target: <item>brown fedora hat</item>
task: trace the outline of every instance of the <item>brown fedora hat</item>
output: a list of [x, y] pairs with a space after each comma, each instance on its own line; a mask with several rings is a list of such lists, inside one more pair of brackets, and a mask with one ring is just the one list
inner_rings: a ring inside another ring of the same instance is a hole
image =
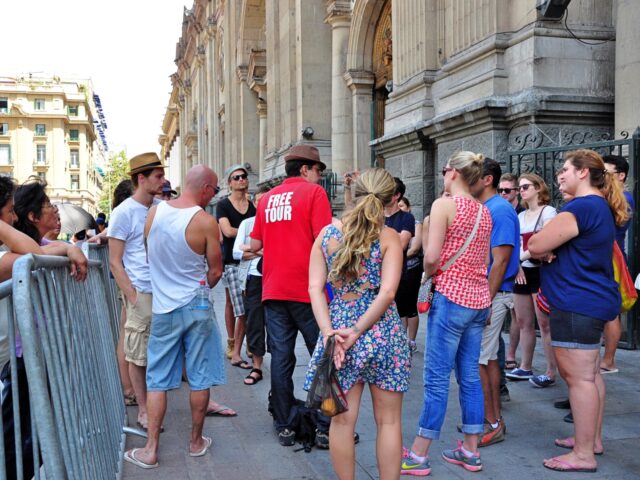
[[321, 161], [318, 149], [314, 146], [306, 144], [297, 144], [292, 147], [289, 151], [285, 157], [285, 162], [295, 160], [302, 160], [317, 163], [320, 165], [322, 170], [326, 170], [326, 165]]
[[148, 152], [137, 155], [133, 157], [129, 160], [130, 168], [129, 175], [134, 175], [145, 171], [154, 169], [159, 168], [167, 168], [161, 161], [158, 155], [154, 152]]

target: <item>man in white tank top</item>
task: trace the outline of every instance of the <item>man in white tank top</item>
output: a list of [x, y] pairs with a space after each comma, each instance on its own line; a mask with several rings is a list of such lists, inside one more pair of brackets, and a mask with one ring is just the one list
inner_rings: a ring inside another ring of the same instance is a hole
[[213, 311], [208, 299], [208, 291], [202, 298], [197, 294], [202, 280], [210, 287], [215, 287], [222, 275], [222, 262], [217, 221], [203, 209], [218, 191], [218, 178], [211, 169], [203, 165], [196, 165], [187, 172], [182, 195], [177, 199], [161, 203], [150, 210], [144, 229], [153, 294], [151, 331], [148, 346], [147, 381], [148, 439], [145, 448], [128, 450], [125, 454], [125, 460], [143, 468], [158, 467], [158, 444], [161, 425], [166, 411], [166, 391], [180, 387], [184, 358], [189, 385], [191, 390], [192, 426], [189, 453], [192, 457], [204, 456], [213, 440], [202, 435], [203, 425], [209, 399], [209, 387], [225, 383], [223, 352], [220, 335]]

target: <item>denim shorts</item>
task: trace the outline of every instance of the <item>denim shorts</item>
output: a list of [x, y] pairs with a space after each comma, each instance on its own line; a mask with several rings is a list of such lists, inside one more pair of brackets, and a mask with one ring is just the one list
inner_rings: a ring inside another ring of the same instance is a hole
[[550, 323], [551, 345], [555, 347], [578, 349], [599, 349], [605, 322], [599, 319], [573, 312], [564, 311], [552, 308], [550, 314]]
[[164, 391], [179, 388], [184, 364], [186, 364], [186, 371], [190, 389], [195, 391], [207, 389], [211, 386], [225, 384], [224, 355], [219, 330], [212, 305], [205, 309], [194, 308], [198, 301], [195, 297], [189, 304], [164, 314], [153, 314], [148, 347], [146, 380], [148, 391]]

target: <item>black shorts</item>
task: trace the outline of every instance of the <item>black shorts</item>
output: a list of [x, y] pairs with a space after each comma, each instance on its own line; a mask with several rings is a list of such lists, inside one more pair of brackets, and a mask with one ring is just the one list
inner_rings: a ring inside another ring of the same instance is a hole
[[605, 321], [577, 313], [573, 312], [568, 312], [552, 308], [550, 314], [550, 325], [551, 345], [555, 347], [578, 349], [599, 349]]
[[400, 317], [418, 317], [417, 306], [417, 299], [420, 286], [420, 282], [422, 274], [422, 269], [420, 266], [405, 271], [400, 281], [395, 298], [396, 304]]
[[523, 285], [516, 283], [514, 285], [513, 294], [533, 294], [537, 293], [540, 286], [540, 267], [522, 267], [527, 283]]

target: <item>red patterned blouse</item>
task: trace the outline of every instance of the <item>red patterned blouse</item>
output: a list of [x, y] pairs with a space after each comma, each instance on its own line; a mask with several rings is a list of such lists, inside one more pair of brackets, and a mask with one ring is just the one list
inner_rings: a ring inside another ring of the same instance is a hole
[[456, 206], [456, 213], [452, 224], [448, 227], [441, 253], [440, 267], [458, 251], [472, 231], [478, 215], [478, 207], [483, 209], [479, 227], [473, 239], [466, 250], [462, 254], [447, 270], [441, 273], [435, 278], [436, 290], [452, 302], [465, 307], [475, 309], [481, 309], [489, 307], [491, 303], [487, 273], [487, 257], [489, 249], [492, 224], [491, 216], [488, 209], [478, 202], [464, 197], [452, 196]]

